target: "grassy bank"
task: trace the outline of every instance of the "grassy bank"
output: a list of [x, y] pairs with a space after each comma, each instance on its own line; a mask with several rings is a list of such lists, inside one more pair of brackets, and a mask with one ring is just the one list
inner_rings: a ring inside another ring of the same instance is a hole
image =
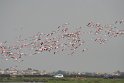
[[124, 79], [109, 79], [95, 78], [84, 78], [86, 79], [82, 78], [84, 79], [76, 78], [67, 78], [69, 79], [61, 80], [52, 80], [54, 81], [49, 80], [48, 83], [124, 83]]
[[35, 82], [33, 81], [37, 82], [41, 82], [52, 83], [124, 83], [124, 79], [110, 79], [96, 78], [80, 78], [82, 77], [78, 78], [72, 78], [68, 77], [59, 79], [60, 78], [46, 77], [0, 77], [0, 82]]

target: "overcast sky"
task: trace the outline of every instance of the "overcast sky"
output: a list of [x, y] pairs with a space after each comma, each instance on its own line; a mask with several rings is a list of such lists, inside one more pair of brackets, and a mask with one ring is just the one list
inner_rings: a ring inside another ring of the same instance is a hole
[[[29, 36], [38, 32], [48, 33], [49, 32], [56, 29], [59, 25], [61, 25], [65, 23], [69, 23], [75, 27], [86, 26], [87, 23], [92, 20], [96, 22], [98, 22], [102, 24], [110, 24], [117, 20], [122, 19], [124, 18], [124, 0], [0, 0], [0, 42], [6, 41], [10, 42], [15, 41], [17, 37], [21, 34], [24, 38]], [[123, 37], [119, 37], [114, 39], [110, 39], [107, 43], [103, 45], [93, 44], [86, 46], [90, 49], [84, 53], [77, 56], [61, 56], [61, 53], [55, 55], [48, 53], [43, 53], [38, 55], [32, 56], [27, 56], [25, 57], [23, 62], [19, 63], [14, 61], [3, 61], [2, 57], [1, 59], [0, 57], [0, 68], [5, 68], [17, 65], [20, 69], [31, 67], [31, 68], [45, 70], [50, 71], [59, 70], [76, 71], [105, 72], [112, 72], [117, 70], [124, 71], [124, 35]], [[121, 26], [121, 29], [124, 29], [124, 26]]]

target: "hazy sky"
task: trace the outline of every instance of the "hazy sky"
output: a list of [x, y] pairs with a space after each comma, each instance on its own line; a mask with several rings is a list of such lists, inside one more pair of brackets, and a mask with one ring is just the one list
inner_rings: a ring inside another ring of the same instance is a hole
[[[21, 34], [25, 38], [34, 34], [38, 32], [48, 33], [49, 32], [56, 29], [58, 26], [68, 22], [69, 23], [75, 27], [85, 26], [88, 22], [92, 20], [96, 22], [100, 22], [102, 24], [110, 24], [117, 20], [122, 19], [124, 19], [124, 0], [0, 0], [0, 42], [2, 42], [6, 40], [10, 42], [15, 41], [17, 37]], [[55, 55], [48, 53], [43, 53], [38, 55], [32, 56], [27, 56], [25, 57], [23, 62], [21, 63], [10, 61], [3, 61], [2, 57], [1, 59], [0, 57], [0, 68], [5, 68], [17, 65], [20, 68], [26, 68], [31, 67], [31, 68], [44, 70], [51, 71], [57, 70], [78, 71], [89, 71], [94, 72], [92, 71], [105, 72], [112, 72], [116, 70], [124, 71], [124, 35], [123, 37], [119, 37], [114, 39], [110, 39], [106, 44], [102, 45], [94, 44], [96, 43], [86, 46], [90, 49], [84, 53], [77, 56], [61, 56], [61, 53]], [[121, 26], [121, 29], [124, 29], [124, 26]]]

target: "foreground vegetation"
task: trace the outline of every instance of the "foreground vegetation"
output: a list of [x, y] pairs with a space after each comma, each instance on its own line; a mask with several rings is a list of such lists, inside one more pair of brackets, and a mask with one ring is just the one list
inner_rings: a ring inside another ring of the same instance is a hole
[[83, 79], [79, 79], [75, 78], [77, 79], [74, 78], [70, 79], [70, 78], [67, 80], [68, 79], [64, 80], [60, 80], [56, 81], [58, 80], [50, 81], [47, 83], [124, 83], [124, 79], [107, 79], [97, 78], [99, 79], [95, 78], [89, 78]]
[[79, 77], [74, 77], [76, 78], [72, 77], [68, 77], [60, 78], [46, 77], [0, 77], [0, 82], [38, 82], [53, 83], [124, 83], [124, 78], [109, 79], [99, 78], [91, 78], [87, 77], [89, 78]]

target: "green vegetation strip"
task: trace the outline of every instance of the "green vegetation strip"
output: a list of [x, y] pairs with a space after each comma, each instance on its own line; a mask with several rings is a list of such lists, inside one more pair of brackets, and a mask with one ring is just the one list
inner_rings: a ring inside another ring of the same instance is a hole
[[46, 77], [0, 77], [0, 82], [35, 82], [33, 81], [38, 82], [53, 83], [124, 83], [124, 79], [123, 78], [121, 79], [110, 79], [96, 78], [80, 78], [82, 77], [78, 78], [72, 78], [68, 77], [64, 78], [60, 78]]

